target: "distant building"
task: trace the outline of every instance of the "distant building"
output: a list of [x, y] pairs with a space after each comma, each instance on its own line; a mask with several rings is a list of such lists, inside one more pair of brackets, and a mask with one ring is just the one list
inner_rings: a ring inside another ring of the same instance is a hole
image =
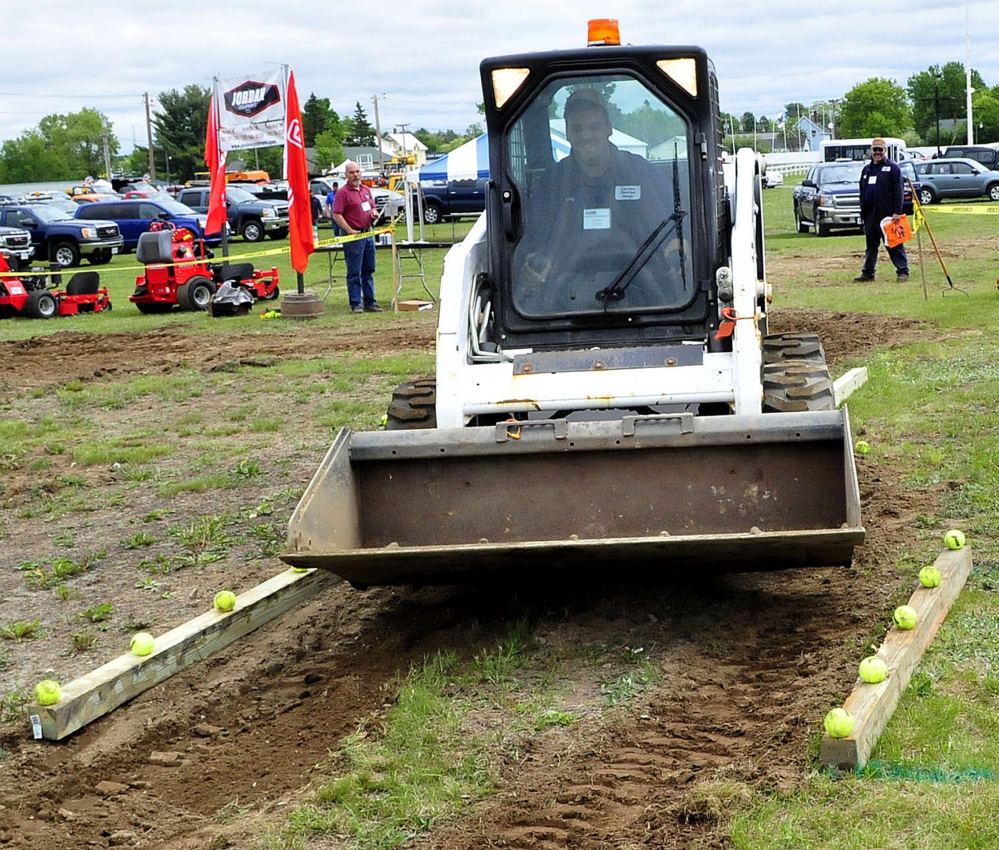
[[[802, 151], [819, 151], [820, 141], [832, 139], [831, 134], [820, 125], [807, 117], [801, 117], [794, 126], [800, 142], [798, 149]], [[792, 140], [788, 138], [788, 147], [792, 149]]]

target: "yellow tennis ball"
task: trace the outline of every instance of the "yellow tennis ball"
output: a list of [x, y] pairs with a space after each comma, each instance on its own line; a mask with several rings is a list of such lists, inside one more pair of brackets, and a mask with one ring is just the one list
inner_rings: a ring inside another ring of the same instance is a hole
[[50, 679], [46, 679], [39, 682], [34, 689], [34, 697], [35, 701], [38, 705], [45, 706], [53, 705], [57, 703], [61, 697], [61, 688], [58, 682]]
[[853, 732], [855, 721], [853, 715], [848, 711], [842, 708], [834, 708], [827, 713], [824, 720], [824, 727], [826, 732], [830, 737], [839, 738], [847, 737]]
[[964, 533], [957, 529], [950, 529], [945, 535], [944, 540], [945, 544], [948, 549], [957, 550], [963, 548], [966, 543], [966, 539]]
[[908, 630], [915, 628], [918, 620], [918, 615], [916, 610], [912, 607], [908, 605], [903, 605], [896, 608], [893, 614], [893, 619], [896, 625], [899, 629]]
[[308, 572], [308, 568], [304, 568], [292, 566], [291, 568], [290, 566], [291, 571], [298, 573], [303, 573]]
[[936, 567], [931, 565], [921, 569], [918, 575], [919, 580], [922, 585], [927, 588], [934, 588], [940, 585], [942, 578], [940, 571]]
[[862, 454], [866, 454], [870, 452], [871, 446], [867, 441], [863, 440], [858, 440], [855, 444], [855, 449], [857, 453]]
[[866, 683], [878, 683], [884, 680], [887, 675], [887, 665], [879, 656], [871, 656], [862, 660], [859, 666], [859, 678]]
[[215, 609], [221, 612], [228, 612], [233, 610], [236, 604], [237, 599], [235, 594], [227, 589], [219, 592], [214, 596], [213, 603]]
[[153, 652], [155, 644], [153, 636], [146, 632], [135, 633], [130, 642], [130, 647], [133, 653], [139, 656], [146, 656]]

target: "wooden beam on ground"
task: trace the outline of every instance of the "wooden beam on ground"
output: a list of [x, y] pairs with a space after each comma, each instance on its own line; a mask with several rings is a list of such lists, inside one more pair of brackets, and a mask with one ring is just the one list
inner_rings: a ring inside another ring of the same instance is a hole
[[222, 613], [213, 609], [155, 638], [155, 649], [150, 655], [141, 657], [129, 652], [62, 687], [60, 700], [53, 706], [28, 705], [28, 714], [34, 737], [58, 741], [189, 666], [219, 650], [342, 580], [337, 576], [324, 570], [297, 571], [290, 569], [237, 596], [235, 608], [230, 612]]
[[972, 568], [972, 556], [969, 546], [958, 550], [945, 550], [933, 564], [940, 570], [942, 579], [938, 588], [925, 588], [920, 585], [912, 594], [909, 603], [918, 613], [917, 627], [904, 631], [893, 625], [876, 654], [886, 662], [889, 676], [883, 681], [874, 685], [859, 680], [842, 707], [855, 716], [854, 732], [847, 738], [833, 738], [826, 734], [821, 742], [821, 763], [845, 771], [852, 771], [865, 765], [880, 735], [889, 721], [923, 654], [935, 636], [947, 613], [962, 589]]
[[840, 405], [857, 389], [865, 384], [868, 378], [868, 372], [866, 367], [859, 367], [849, 371], [834, 382], [834, 395], [836, 407]]

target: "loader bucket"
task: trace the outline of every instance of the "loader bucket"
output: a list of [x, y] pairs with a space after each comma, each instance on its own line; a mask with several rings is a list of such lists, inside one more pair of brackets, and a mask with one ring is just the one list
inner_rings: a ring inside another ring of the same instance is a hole
[[461, 583], [501, 571], [538, 573], [539, 569], [614, 570], [626, 563], [636, 569], [744, 571], [850, 565], [853, 549], [865, 539], [846, 408], [835, 411], [693, 418], [690, 414], [639, 416], [610, 421], [544, 420], [484, 427], [414, 431], [340, 432], [289, 521], [288, 551], [280, 556], [290, 566], [328, 569], [356, 586]]

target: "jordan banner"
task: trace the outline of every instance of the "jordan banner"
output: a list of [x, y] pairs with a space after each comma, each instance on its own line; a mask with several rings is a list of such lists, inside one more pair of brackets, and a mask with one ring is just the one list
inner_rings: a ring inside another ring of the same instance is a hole
[[219, 115], [218, 140], [219, 150], [227, 152], [280, 145], [285, 143], [285, 115], [286, 105], [285, 82], [285, 67], [278, 67], [260, 74], [235, 77], [215, 78], [214, 95]]

